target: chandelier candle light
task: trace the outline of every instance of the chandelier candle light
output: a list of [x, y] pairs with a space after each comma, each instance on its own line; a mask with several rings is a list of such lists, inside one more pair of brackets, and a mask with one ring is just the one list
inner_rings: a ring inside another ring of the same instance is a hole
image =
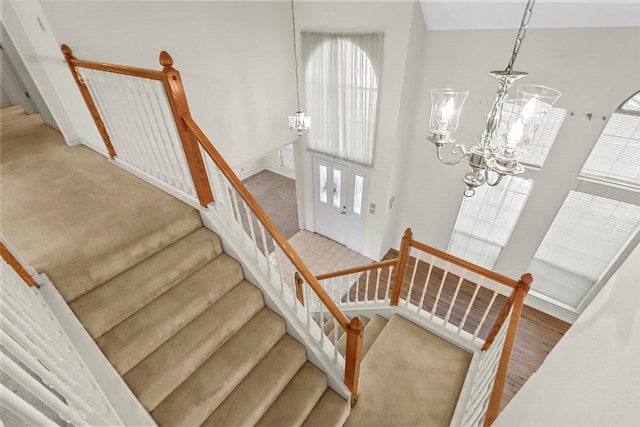
[[295, 67], [296, 84], [297, 106], [297, 111], [294, 116], [288, 116], [289, 128], [295, 135], [302, 136], [304, 132], [308, 131], [310, 127], [311, 118], [302, 112], [300, 106], [299, 85], [298, 68], [295, 21], [294, 7], [293, 0], [291, 0], [291, 10], [293, 34], [293, 48]]
[[[525, 171], [519, 161], [528, 151], [535, 132], [546, 114], [560, 95], [559, 91], [545, 86], [529, 85], [520, 85], [516, 91], [516, 100], [507, 100], [508, 90], [513, 82], [528, 74], [524, 72], [513, 71], [513, 66], [525, 35], [535, 1], [528, 0], [516, 39], [511, 58], [505, 70], [489, 72], [498, 80], [499, 87], [487, 118], [484, 131], [479, 142], [468, 149], [462, 144], [453, 144], [456, 140], [451, 136], [457, 128], [462, 107], [469, 92], [446, 89], [431, 89], [431, 114], [429, 124], [431, 134], [427, 139], [435, 145], [438, 159], [444, 164], [453, 165], [466, 158], [471, 170], [462, 177], [467, 187], [464, 193], [467, 197], [475, 195], [475, 188], [484, 184], [491, 186], [497, 186], [505, 175], [518, 175]], [[445, 160], [441, 154], [445, 146], [449, 148], [450, 154], [453, 160]], [[491, 182], [489, 171], [496, 173]]]

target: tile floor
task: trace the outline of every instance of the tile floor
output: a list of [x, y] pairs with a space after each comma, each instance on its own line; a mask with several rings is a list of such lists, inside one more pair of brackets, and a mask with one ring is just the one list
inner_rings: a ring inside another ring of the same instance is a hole
[[321, 235], [305, 230], [301, 230], [289, 239], [288, 241], [312, 272], [316, 275], [332, 272], [348, 268], [369, 264], [374, 261], [340, 244]]
[[[374, 261], [336, 242], [318, 234], [302, 229], [288, 240], [298, 255], [314, 275], [318, 275], [369, 264]], [[280, 251], [270, 252], [269, 261], [274, 272], [278, 273], [291, 291], [295, 293], [294, 282], [294, 270], [293, 266]], [[334, 301], [338, 301], [345, 297], [358, 276], [348, 276], [338, 280], [329, 280], [321, 283]], [[305, 290], [305, 294], [309, 295]]]

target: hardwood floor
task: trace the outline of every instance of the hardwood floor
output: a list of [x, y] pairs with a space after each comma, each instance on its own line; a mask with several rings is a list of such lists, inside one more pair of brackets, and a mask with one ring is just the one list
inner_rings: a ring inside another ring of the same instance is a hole
[[[512, 356], [501, 406], [503, 409], [532, 374], [540, 367], [546, 357], [571, 325], [532, 308], [525, 306], [522, 315]], [[463, 326], [464, 331], [474, 333], [494, 293], [485, 288], [480, 288], [468, 317]], [[458, 327], [464, 316], [464, 311], [472, 297], [476, 285], [464, 279], [458, 294], [455, 306], [451, 313], [449, 321]], [[449, 273], [445, 282], [435, 314], [444, 317], [451, 301], [459, 278]], [[435, 266], [431, 274], [422, 308], [431, 312], [443, 274], [443, 272]], [[416, 271], [415, 283], [410, 296], [411, 303], [419, 305], [429, 265], [421, 260]], [[487, 316], [486, 320], [480, 329], [479, 336], [484, 339], [494, 323], [497, 316], [507, 300], [505, 296], [498, 296]], [[360, 300], [365, 300], [365, 279], [363, 275], [356, 286], [351, 288], [349, 299], [354, 301], [356, 289]], [[406, 300], [415, 259], [411, 258], [400, 297]], [[378, 290], [378, 298], [384, 298], [388, 276], [386, 268], [380, 275], [380, 286]], [[375, 287], [370, 284], [377, 281], [377, 273], [372, 271], [368, 291], [368, 299], [374, 299]], [[398, 251], [391, 249], [382, 260], [392, 259], [398, 257]]]

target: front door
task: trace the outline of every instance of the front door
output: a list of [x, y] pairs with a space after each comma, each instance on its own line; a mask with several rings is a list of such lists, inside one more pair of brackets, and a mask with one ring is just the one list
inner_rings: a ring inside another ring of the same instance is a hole
[[348, 178], [348, 168], [343, 165], [314, 157], [313, 159], [314, 181], [314, 200], [315, 226], [316, 232], [344, 245], [346, 242], [346, 210], [347, 196], [346, 191], [347, 187], [346, 183]]
[[364, 237], [366, 197], [368, 186], [368, 173], [363, 169], [337, 161], [313, 157], [313, 170], [315, 231], [333, 240], [359, 252], [363, 251]]

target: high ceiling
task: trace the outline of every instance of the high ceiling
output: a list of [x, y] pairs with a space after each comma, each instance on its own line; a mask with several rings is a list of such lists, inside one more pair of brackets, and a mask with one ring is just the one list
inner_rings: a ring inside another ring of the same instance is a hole
[[[640, 27], [640, 0], [538, 0], [535, 5], [529, 28], [570, 28], [593, 27]], [[420, 0], [426, 24], [428, 30], [473, 29], [497, 29], [518, 28], [527, 2], [522, 0]]]

